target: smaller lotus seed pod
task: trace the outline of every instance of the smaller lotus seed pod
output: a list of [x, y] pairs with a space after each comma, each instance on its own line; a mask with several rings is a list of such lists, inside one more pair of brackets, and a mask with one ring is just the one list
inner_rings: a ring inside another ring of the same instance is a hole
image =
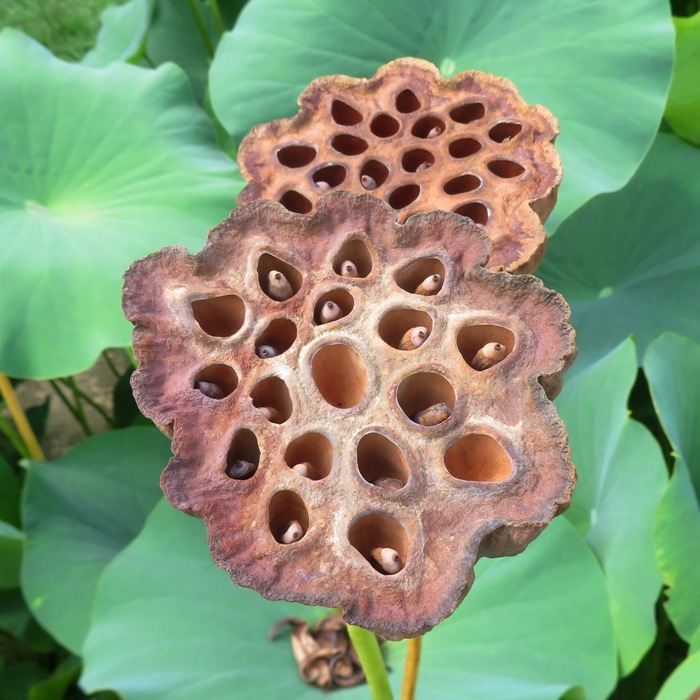
[[346, 277], [351, 277], [355, 278], [359, 276], [358, 271], [356, 266], [353, 262], [349, 260], [344, 260], [340, 266], [341, 276]]
[[361, 184], [366, 190], [370, 191], [375, 190], [378, 186], [374, 178], [368, 175], [362, 175], [360, 179]]
[[298, 521], [292, 521], [281, 537], [281, 542], [285, 544], [289, 544], [295, 542], [299, 540], [304, 536], [304, 532], [302, 527]]
[[273, 407], [258, 407], [258, 411], [268, 420], [273, 423], [281, 423], [285, 421], [282, 415], [277, 409]]
[[225, 395], [223, 389], [219, 385], [212, 382], [202, 381], [196, 381], [193, 388], [197, 389], [206, 396], [213, 399], [222, 399]]
[[299, 474], [304, 477], [308, 477], [309, 475], [310, 469], [312, 465], [308, 462], [302, 462], [304, 463], [299, 463], [293, 466], [292, 469]]
[[328, 301], [323, 304], [320, 313], [320, 324], [328, 323], [336, 320], [340, 318], [342, 314], [341, 308], [333, 301]]
[[471, 363], [474, 369], [481, 371], [490, 368], [505, 358], [507, 351], [505, 345], [497, 342], [489, 342], [482, 347], [475, 355]]
[[393, 491], [399, 490], [404, 487], [404, 483], [398, 479], [390, 478], [380, 478], [373, 481], [373, 485], [377, 486], [381, 488]]
[[427, 408], [417, 411], [410, 416], [411, 420], [421, 425], [428, 427], [436, 426], [449, 418], [452, 412], [450, 407], [444, 403], [438, 403]]
[[379, 547], [371, 549], [371, 555], [380, 566], [389, 574], [397, 574], [403, 567], [403, 563], [400, 556], [396, 550], [386, 547]]
[[270, 270], [268, 277], [268, 295], [275, 300], [280, 301], [286, 301], [294, 295], [293, 289], [284, 274], [276, 270]]
[[319, 190], [324, 192], [330, 190], [331, 188], [330, 184], [325, 181], [321, 180], [316, 182], [316, 186]]
[[419, 326], [410, 329], [403, 335], [399, 343], [399, 348], [402, 350], [413, 350], [419, 348], [427, 339], [429, 335], [429, 332], [427, 328], [423, 326]]
[[430, 130], [427, 135], [427, 138], [434, 138], [438, 136], [442, 133], [442, 129], [440, 127], [436, 126], [431, 129]]
[[233, 461], [227, 468], [226, 471], [229, 477], [236, 479], [246, 479], [252, 475], [256, 470], [256, 465], [250, 462], [241, 459]]
[[278, 354], [275, 348], [269, 345], [261, 345], [256, 348], [256, 352], [257, 356], [263, 359], [268, 359], [274, 357]]
[[441, 274], [434, 274], [427, 277], [423, 282], [419, 284], [415, 291], [416, 294], [428, 296], [429, 295], [434, 295], [438, 293], [442, 287], [443, 280]]

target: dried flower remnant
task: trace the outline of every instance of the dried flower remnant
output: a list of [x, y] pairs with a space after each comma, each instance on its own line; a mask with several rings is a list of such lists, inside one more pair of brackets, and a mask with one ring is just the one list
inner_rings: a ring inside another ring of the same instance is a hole
[[347, 189], [357, 194], [371, 193], [391, 205], [402, 223], [413, 213], [440, 210], [456, 212], [484, 226], [494, 245], [489, 267], [514, 272], [532, 272], [542, 259], [547, 239], [543, 224], [554, 206], [563, 169], [553, 143], [558, 133], [556, 119], [544, 107], [526, 104], [511, 81], [478, 71], [466, 71], [446, 80], [428, 61], [404, 57], [381, 67], [370, 80], [331, 75], [314, 80], [299, 97], [300, 112], [294, 117], [254, 127], [239, 148], [239, 167], [248, 184], [238, 197], [239, 206], [257, 199], [276, 199], [296, 213], [312, 213], [320, 197], [329, 189]]
[[[340, 608], [347, 621], [393, 639], [424, 633], [453, 611], [473, 583], [473, 565], [478, 557], [512, 555], [522, 550], [569, 501], [574, 478], [565, 431], [549, 398], [576, 351], [567, 306], [557, 293], [544, 289], [539, 279], [486, 270], [489, 242], [480, 226], [449, 212], [419, 214], [400, 225], [391, 209], [377, 198], [338, 190], [319, 200], [314, 216], [293, 214], [276, 202], [257, 202], [237, 209], [212, 232], [199, 255], [174, 246], [135, 263], [125, 278], [124, 309], [135, 325], [134, 348], [141, 365], [131, 379], [140, 409], [173, 437], [174, 456], [162, 477], [163, 490], [176, 507], [205, 519], [213, 556], [238, 584], [254, 588], [266, 597]], [[230, 335], [204, 334], [193, 310], [201, 317], [201, 299], [213, 305], [234, 293], [242, 302]], [[504, 356], [486, 372], [475, 371], [474, 358], [492, 342], [504, 346]], [[283, 274], [292, 292], [282, 303], [269, 293], [270, 272]], [[195, 388], [193, 377], [220, 385], [225, 396], [214, 401]], [[439, 274], [439, 294], [416, 295], [416, 286]], [[333, 321], [319, 323], [319, 314], [329, 300], [343, 312]], [[345, 260], [354, 263], [359, 275], [345, 277], [340, 273]], [[277, 350], [272, 359], [262, 350], [266, 346]]]

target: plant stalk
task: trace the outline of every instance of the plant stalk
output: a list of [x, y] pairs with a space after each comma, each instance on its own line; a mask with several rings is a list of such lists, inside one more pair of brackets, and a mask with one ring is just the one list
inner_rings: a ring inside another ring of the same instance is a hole
[[414, 700], [415, 696], [422, 644], [422, 637], [408, 639], [407, 648], [407, 655], [405, 665], [402, 689], [400, 700]]
[[225, 31], [225, 26], [224, 26], [217, 0], [209, 0], [210, 7], [213, 17], [217, 32], [218, 32], [219, 38], [222, 36]]
[[372, 633], [359, 627], [347, 624], [348, 634], [357, 653], [370, 689], [373, 700], [393, 700], [393, 696], [389, 682], [387, 671], [376, 636]]
[[21, 437], [28, 450], [30, 457], [35, 460], [45, 461], [45, 457], [43, 452], [27, 418], [25, 413], [18, 400], [16, 394], [8, 377], [4, 374], [0, 372], [0, 392], [6, 404]]
[[80, 405], [81, 411], [82, 413], [82, 405], [79, 403], [84, 400], [89, 405], [101, 416], [110, 427], [115, 428], [116, 426], [114, 421], [105, 409], [96, 402], [87, 394], [80, 389], [75, 381], [72, 377], [68, 377], [59, 380], [70, 389], [73, 394], [76, 405]]
[[50, 380], [50, 384], [62, 402], [80, 425], [86, 436], [91, 436], [93, 433], [89, 425], [86, 420], [83, 412], [74, 407], [68, 399], [63, 393], [57, 381], [53, 380]]
[[214, 53], [214, 48], [208, 34], [195, 0], [187, 0], [194, 20], [197, 26], [198, 30], [207, 50], [209, 57], [213, 59]]

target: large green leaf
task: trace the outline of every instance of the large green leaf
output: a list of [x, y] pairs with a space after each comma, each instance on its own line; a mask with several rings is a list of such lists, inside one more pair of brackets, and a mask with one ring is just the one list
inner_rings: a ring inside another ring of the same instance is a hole
[[20, 490], [19, 481], [13, 471], [9, 463], [0, 455], [0, 519], [15, 526], [19, 526], [19, 506]]
[[19, 578], [22, 556], [22, 552], [25, 540], [24, 533], [13, 526], [1, 520], [0, 521], [0, 589], [9, 589], [16, 588], [19, 584]]
[[179, 69], [169, 64], [154, 71], [116, 63], [100, 70], [62, 62], [21, 33], [5, 29], [0, 35], [0, 61], [4, 75], [0, 88], [0, 240], [3, 250], [0, 260], [0, 278], [3, 282], [3, 302], [0, 314], [0, 370], [14, 376], [40, 378], [73, 374], [90, 366], [103, 348], [130, 343], [130, 325], [123, 319], [120, 309], [121, 275], [134, 259], [168, 244], [181, 243], [199, 249], [209, 228], [225, 217], [234, 204], [238, 183], [234, 165], [216, 146], [211, 125], [193, 101], [188, 81]]
[[655, 700], [692, 700], [700, 696], [700, 651], [686, 658], [674, 671], [664, 684]]
[[578, 471], [578, 480], [568, 517], [595, 552], [605, 573], [622, 672], [624, 676], [634, 669], [653, 642], [656, 633], [655, 606], [662, 582], [655, 560], [652, 529], [654, 516], [667, 483], [667, 471], [659, 445], [646, 428], [628, 417], [627, 403], [637, 372], [636, 352], [632, 340], [627, 341], [567, 384], [557, 401], [559, 411], [567, 426], [575, 464]]
[[600, 196], [574, 214], [550, 242], [544, 261], [537, 271], [547, 285], [560, 291], [572, 307], [572, 323], [577, 330], [578, 359], [572, 369], [575, 374], [608, 353], [632, 333], [635, 337], [640, 358], [650, 341], [663, 332], [670, 329], [700, 341], [700, 315], [697, 311], [697, 301], [700, 296], [700, 237], [696, 233], [700, 217], [700, 152], [673, 136], [661, 134], [640, 169], [629, 184], [619, 192]]
[[22, 583], [24, 594], [34, 615], [63, 645], [78, 653], [88, 629], [93, 598], [98, 579], [108, 562], [136, 536], [160, 496], [159, 475], [170, 457], [169, 442], [154, 428], [129, 428], [92, 437], [76, 446], [70, 453], [53, 462], [31, 462], [27, 479], [23, 512], [26, 532], [28, 539], [22, 572]]
[[700, 430], [700, 345], [686, 338], [667, 332], [649, 346], [644, 359], [644, 369], [649, 381], [656, 410], [677, 457], [672, 478], [658, 512], [655, 527], [655, 545], [658, 562], [668, 588], [667, 612], [679, 634], [688, 641], [700, 628]]
[[700, 11], [691, 17], [674, 17], [673, 21], [676, 29], [676, 56], [671, 87], [664, 117], [678, 135], [700, 146]]
[[444, 0], [436, 4], [419, 0], [355, 0], [252, 0], [243, 10], [234, 29], [220, 43], [209, 75], [213, 106], [223, 124], [239, 138], [255, 124], [294, 114], [296, 97], [314, 77], [338, 73], [369, 78], [381, 64], [398, 57], [413, 56], [430, 60], [447, 76], [468, 69], [484, 70], [513, 80], [527, 101], [544, 105], [559, 118], [561, 133], [558, 142], [566, 174], [559, 192], [559, 203], [550, 221], [551, 229], [595, 194], [619, 188], [631, 177], [651, 143], [664, 107], [672, 66], [674, 32], [667, 0], [638, 0], [630, 4], [615, 1], [543, 0], [496, 2], [489, 0]]
[[[85, 671], [81, 683], [87, 691], [113, 687], [127, 700], [146, 700], [151, 698], [229, 700], [234, 695], [251, 700], [275, 698], [318, 699], [325, 695], [302, 684], [286, 638], [267, 643], [266, 634], [274, 622], [291, 614], [318, 617], [318, 609], [266, 600], [249, 590], [236, 587], [210, 560], [203, 524], [180, 513], [164, 502], [156, 508], [139, 537], [107, 567], [99, 584], [92, 627], [84, 646]], [[418, 696], [458, 700], [469, 687], [469, 697], [478, 700], [554, 700], [574, 684], [586, 688], [588, 699], [605, 698], [615, 681], [615, 662], [612, 629], [603, 579], [593, 556], [567, 521], [559, 518], [523, 554], [512, 559], [480, 561], [474, 589], [456, 613], [425, 637]], [[399, 688], [405, 650], [403, 642], [384, 645], [394, 687]], [[348, 700], [369, 697], [365, 686], [333, 693]]]

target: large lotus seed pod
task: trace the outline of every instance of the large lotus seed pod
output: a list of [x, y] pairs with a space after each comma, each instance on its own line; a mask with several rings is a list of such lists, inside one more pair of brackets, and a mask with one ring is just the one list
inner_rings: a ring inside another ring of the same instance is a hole
[[295, 117], [257, 126], [243, 139], [238, 158], [242, 174], [250, 183], [237, 198], [240, 205], [258, 199], [274, 199], [293, 212], [312, 213], [320, 197], [329, 190], [347, 189], [361, 195], [370, 192], [394, 207], [401, 222], [414, 213], [441, 210], [459, 213], [484, 226], [494, 245], [489, 267], [514, 272], [532, 272], [540, 262], [546, 246], [546, 233], [542, 224], [552, 210], [563, 171], [553, 142], [558, 132], [556, 119], [544, 107], [525, 104], [511, 81], [478, 71], [463, 72], [450, 79], [441, 78], [437, 69], [427, 61], [408, 58], [387, 63], [370, 80], [336, 76], [315, 79], [299, 97], [300, 111]]
[[576, 353], [566, 302], [534, 277], [485, 270], [490, 245], [481, 227], [451, 213], [418, 214], [399, 225], [391, 208], [374, 197], [338, 191], [319, 200], [315, 216], [293, 214], [276, 202], [261, 201], [242, 207], [211, 232], [202, 252], [191, 256], [183, 247], [170, 247], [136, 262], [126, 275], [123, 308], [134, 325], [134, 351], [141, 364], [132, 379], [140, 409], [173, 437], [174, 456], [162, 477], [163, 490], [176, 507], [205, 519], [213, 558], [241, 585], [252, 587], [266, 597], [341, 608], [347, 621], [394, 639], [421, 634], [452, 613], [472, 584], [476, 558], [520, 552], [569, 501], [575, 477], [564, 427], [547, 395]]

